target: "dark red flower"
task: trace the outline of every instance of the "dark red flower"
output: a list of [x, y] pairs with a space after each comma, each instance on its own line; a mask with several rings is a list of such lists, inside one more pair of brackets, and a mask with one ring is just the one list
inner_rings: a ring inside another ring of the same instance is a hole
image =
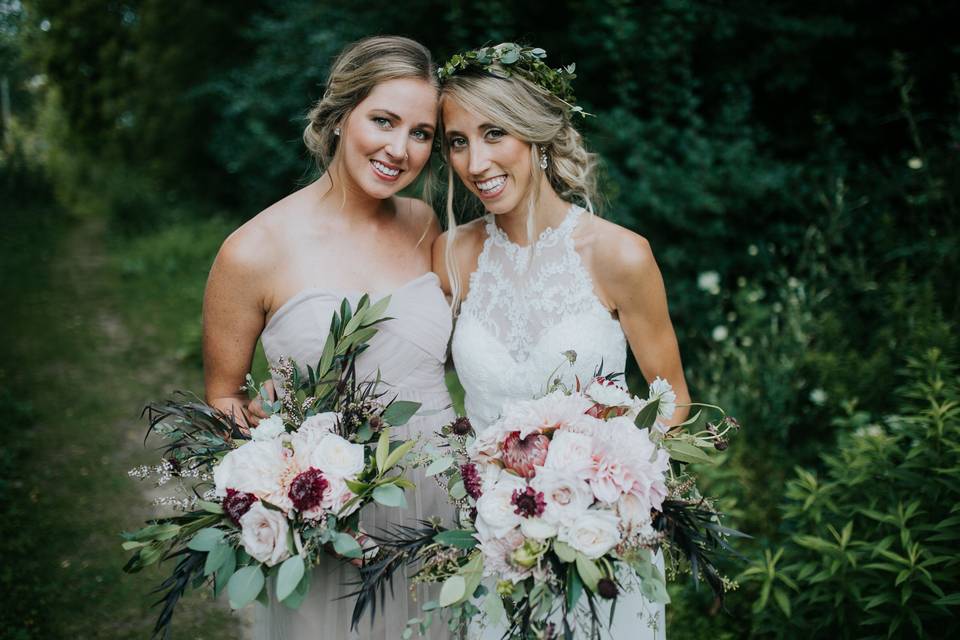
[[460, 467], [461, 475], [467, 494], [475, 500], [479, 499], [482, 494], [482, 483], [479, 474], [475, 465], [471, 463], [467, 463]]
[[521, 440], [519, 432], [512, 432], [502, 444], [502, 457], [505, 467], [528, 479], [535, 475], [535, 466], [542, 466], [545, 462], [550, 441], [545, 434], [531, 434]]
[[318, 469], [312, 467], [295, 477], [291, 484], [288, 494], [296, 509], [302, 512], [316, 508], [321, 504], [324, 492], [329, 485], [328, 481], [323, 477], [322, 472]]
[[240, 519], [251, 507], [258, 499], [254, 494], [242, 492], [228, 488], [227, 495], [222, 502], [222, 506], [226, 514], [231, 521], [238, 526], [240, 526]]
[[524, 490], [514, 490], [512, 497], [511, 502], [515, 507], [515, 513], [524, 517], [536, 517], [542, 515], [545, 509], [545, 498], [543, 493], [535, 491], [532, 487], [528, 487]]
[[618, 593], [618, 589], [615, 582], [609, 578], [601, 578], [597, 584], [597, 593], [602, 597], [606, 599], [613, 599], [617, 597]]
[[451, 428], [453, 433], [458, 436], [465, 436], [471, 434], [473, 431], [472, 425], [470, 421], [467, 417], [459, 417], [452, 423]]

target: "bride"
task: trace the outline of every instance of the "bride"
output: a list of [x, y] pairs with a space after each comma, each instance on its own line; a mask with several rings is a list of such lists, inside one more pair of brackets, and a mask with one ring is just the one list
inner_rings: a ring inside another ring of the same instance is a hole
[[[535, 397], [570, 349], [578, 355], [570, 373], [588, 381], [601, 363], [605, 372], [623, 372], [628, 345], [647, 381], [661, 376], [673, 385], [679, 404], [690, 402], [661, 275], [647, 240], [631, 231], [594, 215], [595, 161], [570, 121], [576, 110], [566, 71], [550, 69], [542, 62], [543, 52], [505, 43], [471, 56], [462, 54], [441, 69], [442, 148], [449, 167], [448, 230], [434, 242], [433, 264], [458, 316], [452, 340], [452, 356], [464, 390], [467, 415], [478, 431], [496, 419], [506, 401]], [[635, 591], [620, 594], [608, 633], [611, 638], [665, 638], [664, 610]], [[458, 226], [453, 211], [453, 173], [487, 210], [483, 218]], [[477, 635], [485, 640], [501, 637], [503, 630], [489, 627]], [[679, 409], [671, 420], [675, 425], [686, 418]]]

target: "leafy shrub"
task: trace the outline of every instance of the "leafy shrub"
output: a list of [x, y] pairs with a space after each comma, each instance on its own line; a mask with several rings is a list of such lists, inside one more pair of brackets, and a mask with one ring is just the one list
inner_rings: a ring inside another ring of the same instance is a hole
[[759, 596], [754, 605], [756, 631], [778, 637], [956, 637], [960, 629], [955, 607], [960, 604], [960, 562], [954, 548], [960, 538], [960, 386], [954, 365], [935, 347], [918, 359], [908, 360], [908, 383], [902, 388], [900, 412], [876, 420], [851, 406], [848, 415], [834, 422], [843, 433], [836, 451], [823, 455], [824, 471], [820, 474], [797, 467], [795, 478], [788, 483], [783, 511], [785, 527], [792, 533], [782, 546], [766, 550], [764, 556], [743, 573], [742, 580], [759, 584]]

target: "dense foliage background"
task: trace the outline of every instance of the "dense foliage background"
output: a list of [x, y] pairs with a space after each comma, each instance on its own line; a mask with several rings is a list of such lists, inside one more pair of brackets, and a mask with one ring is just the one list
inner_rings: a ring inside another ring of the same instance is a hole
[[[960, 540], [960, 480], [956, 321], [960, 315], [960, 37], [960, 6], [948, 2], [617, 0], [355, 3], [297, 0], [171, 3], [160, 0], [0, 0], [0, 74], [5, 90], [0, 175], [4, 244], [2, 290], [10, 311], [1, 316], [0, 402], [9, 418], [0, 451], [1, 588], [9, 595], [0, 618], [2, 637], [129, 637], [131, 627], [104, 625], [101, 603], [56, 586], [68, 541], [110, 526], [134, 527], [133, 509], [113, 502], [111, 524], [62, 517], [83, 489], [30, 471], [54, 467], [67, 474], [100, 449], [49, 454], [50, 437], [77, 437], [59, 425], [58, 407], [84, 408], [73, 398], [105, 394], [84, 419], [104, 447], [135, 429], [135, 406], [123, 407], [105, 433], [102, 411], [199, 380], [199, 301], [207, 268], [221, 239], [235, 226], [308, 180], [310, 165], [300, 141], [304, 112], [319, 95], [329, 60], [349, 41], [372, 33], [398, 33], [421, 40], [443, 59], [460, 49], [516, 39], [546, 48], [554, 65], [577, 62], [577, 97], [594, 117], [581, 122], [589, 145], [603, 156], [605, 215], [649, 238], [663, 270], [691, 387], [697, 397], [722, 403], [745, 425], [720, 467], [701, 471], [731, 513], [733, 525], [756, 536], [741, 547], [749, 562], [731, 561], [727, 571], [741, 583], [721, 609], [679, 579], [668, 611], [670, 637], [948, 637], [959, 631], [960, 563], [949, 549]], [[35, 289], [62, 286], [76, 256], [90, 260], [77, 291], [65, 292], [62, 343], [40, 336], [61, 321], [38, 322]], [[111, 593], [120, 618], [146, 616], [142, 593]], [[101, 532], [105, 581], [121, 584], [111, 531]], [[140, 377], [141, 390], [123, 394], [113, 386]], [[117, 352], [114, 322], [133, 336]], [[78, 330], [106, 307], [115, 314]], [[138, 455], [130, 452], [115, 462], [118, 469]], [[64, 370], [43, 362], [55, 354]], [[126, 489], [130, 505], [143, 498]]]

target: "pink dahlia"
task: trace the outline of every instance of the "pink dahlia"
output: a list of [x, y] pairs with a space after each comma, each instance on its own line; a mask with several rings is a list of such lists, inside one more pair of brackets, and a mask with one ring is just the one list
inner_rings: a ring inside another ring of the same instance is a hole
[[505, 467], [526, 478], [532, 478], [535, 474], [534, 467], [543, 465], [546, 459], [550, 441], [546, 435], [534, 433], [529, 435], [525, 438], [521, 438], [519, 432], [512, 432], [502, 444], [502, 459]]

